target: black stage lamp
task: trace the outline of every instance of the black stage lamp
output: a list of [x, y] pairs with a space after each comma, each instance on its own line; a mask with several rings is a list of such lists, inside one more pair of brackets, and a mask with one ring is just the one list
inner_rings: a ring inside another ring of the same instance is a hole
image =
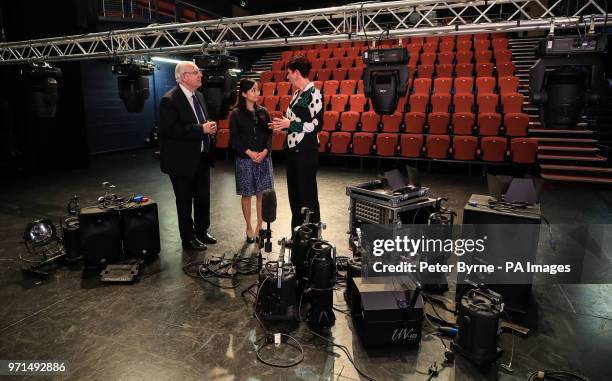
[[23, 275], [29, 275], [41, 278], [47, 278], [49, 274], [40, 269], [66, 256], [65, 250], [57, 234], [57, 230], [54, 224], [48, 219], [40, 219], [29, 223], [24, 230], [23, 237], [26, 247], [29, 253], [34, 255], [38, 255], [42, 258], [40, 262], [28, 268], [22, 268]]
[[203, 54], [194, 56], [194, 62], [199, 67], [202, 72], [202, 85], [200, 89], [204, 96], [208, 113], [211, 119], [216, 120], [226, 119], [229, 112], [230, 107], [235, 104], [237, 97], [238, 74], [240, 71], [238, 68], [238, 58], [229, 55], [224, 47], [219, 45], [212, 45], [204, 49]]
[[118, 87], [119, 95], [125, 105], [128, 112], [140, 112], [143, 110], [145, 101], [149, 96], [149, 81], [148, 76], [153, 74], [154, 70], [154, 65], [148, 62], [132, 60], [112, 65], [112, 73], [118, 75]]
[[58, 80], [62, 75], [61, 69], [52, 67], [47, 63], [36, 63], [32, 62], [21, 70], [21, 74], [25, 78], [26, 90], [30, 98], [34, 113], [37, 117], [44, 118], [55, 118], [58, 99]]
[[366, 67], [364, 71], [364, 90], [365, 96], [371, 99], [373, 108], [376, 113], [382, 115], [389, 115], [395, 112], [399, 99], [406, 95], [409, 75], [408, 62], [408, 54], [405, 48], [393, 48], [389, 49], [371, 49], [366, 51], [363, 56]]

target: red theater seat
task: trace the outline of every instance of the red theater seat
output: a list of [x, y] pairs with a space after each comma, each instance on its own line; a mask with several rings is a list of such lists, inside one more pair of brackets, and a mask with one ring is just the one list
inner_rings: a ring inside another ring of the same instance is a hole
[[470, 51], [472, 50], [472, 41], [470, 40], [459, 40], [459, 37], [456, 44], [458, 53], [459, 52]]
[[511, 150], [512, 162], [523, 164], [532, 164], [536, 162], [537, 155], [538, 149], [538, 144], [537, 140], [529, 138], [516, 138], [511, 140]]
[[349, 96], [342, 94], [334, 94], [336, 95], [332, 95], [331, 102], [331, 111], [344, 112], [346, 109], [346, 105], [348, 104], [348, 100]]
[[481, 140], [481, 152], [482, 160], [486, 161], [495, 162], [502, 162], [505, 160], [506, 156], [507, 139], [503, 137], [496, 137], [483, 137]]
[[518, 89], [519, 82], [518, 77], [512, 76], [507, 76], [505, 77], [500, 77], [498, 78], [500, 93], [503, 97], [504, 94], [517, 93]]
[[313, 81], [313, 85], [316, 86], [314, 87], [322, 91], [323, 90], [323, 86], [324, 82], [322, 81]]
[[335, 68], [332, 73], [332, 77], [333, 79], [338, 81], [342, 81], [346, 79], [348, 73], [348, 69], [344, 68]]
[[455, 42], [453, 41], [442, 41], [439, 46], [440, 53], [441, 52], [451, 52], [454, 50], [455, 46]]
[[330, 49], [320, 49], [319, 52], [319, 58], [323, 59], [324, 60], [329, 60], [327, 59], [331, 56], [332, 50]]
[[310, 61], [312, 61], [318, 58], [319, 56], [319, 50], [313, 49], [306, 51], [306, 58]]
[[436, 78], [434, 81], [434, 85], [433, 92], [434, 94], [438, 94], [442, 93], [449, 94], [451, 93], [452, 85], [452, 79], [450, 78]]
[[419, 78], [430, 78], [433, 76], [434, 70], [434, 66], [432, 65], [426, 65], [422, 64], [418, 66], [418, 74]]
[[360, 155], [370, 155], [372, 152], [372, 148], [375, 138], [375, 134], [368, 132], [358, 132], [353, 134], [353, 144], [352, 142], [353, 148], [353, 154]]
[[273, 80], [273, 73], [270, 71], [265, 71], [260, 73], [260, 81], [261, 83], [270, 82]]
[[521, 113], [524, 101], [524, 96], [519, 93], [509, 93], [505, 94], [502, 94], [501, 99], [504, 113]]
[[447, 159], [448, 155], [450, 143], [450, 136], [446, 135], [428, 135], [426, 142], [426, 147], [427, 157], [437, 159]]
[[422, 55], [421, 53], [420, 59], [421, 65], [429, 65], [433, 66], [436, 60], [437, 56], [435, 53], [423, 53]]
[[329, 69], [333, 69], [332, 70], [337, 68], [339, 63], [339, 59], [337, 58], [328, 58], [330, 59], [326, 59], [325, 68]]
[[355, 46], [356, 47], [347, 48], [346, 53], [347, 57], [356, 57], [360, 55], [360, 48]]
[[379, 133], [376, 138], [376, 153], [381, 156], [393, 156], [396, 154], [397, 150], [399, 135], [392, 133]]
[[330, 143], [331, 144], [330, 153], [343, 154], [347, 153], [351, 140], [351, 133], [347, 132], [334, 132], [331, 134]]
[[279, 102], [279, 97], [277, 96], [269, 96], [264, 98], [264, 107], [269, 111], [273, 111], [277, 110], [277, 106]]
[[499, 77], [512, 76], [514, 75], [515, 71], [515, 64], [512, 62], [496, 62], [496, 67], [497, 73]]
[[348, 79], [353, 80], [361, 80], [363, 75], [363, 67], [353, 67], [348, 70]]
[[465, 63], [472, 63], [473, 56], [473, 52], [470, 50], [467, 50], [463, 51], [458, 51], [456, 55], [456, 60], [458, 64]]
[[274, 82], [267, 82], [262, 84], [261, 91], [262, 96], [266, 96], [265, 97], [269, 96], [273, 96], [275, 92], [276, 88], [276, 83]]
[[506, 38], [495, 38], [497, 39], [493, 39], [492, 44], [493, 48], [495, 51], [500, 50], [504, 50], [508, 49], [508, 39]]
[[492, 77], [493, 75], [493, 71], [494, 67], [492, 63], [488, 62], [483, 62], [475, 64], [476, 74], [479, 77]]
[[283, 70], [285, 65], [285, 61], [282, 60], [272, 61], [272, 71], [279, 71]]
[[475, 52], [475, 59], [476, 63], [482, 63], [491, 62], [492, 54], [493, 53], [489, 50], [480, 50]]
[[448, 132], [448, 127], [450, 119], [449, 108], [451, 100], [450, 94], [434, 94], [431, 98], [432, 112], [428, 116], [429, 134], [444, 134]]
[[483, 50], [489, 50], [491, 45], [490, 44], [490, 40], [486, 39], [478, 39], [474, 41], [474, 50], [478, 51]]
[[424, 138], [423, 135], [417, 134], [402, 134], [400, 142], [400, 155], [404, 157], [418, 157], [421, 155], [423, 147], [423, 142]]
[[281, 59], [286, 62], [290, 60], [293, 56], [294, 52], [292, 51], [286, 51], [281, 53]]
[[332, 49], [332, 55], [334, 58], [341, 59], [345, 56], [346, 52], [346, 48], [338, 47], [340, 48], [336, 48]]
[[455, 58], [455, 54], [450, 51], [446, 51], [448, 52], [440, 52], [438, 55], [438, 63], [441, 64], [453, 64]]
[[478, 112], [478, 119], [479, 135], [498, 135], [501, 122], [501, 115], [496, 112], [498, 99], [496, 94], [479, 94], [477, 98]]
[[340, 67], [343, 68], [349, 69], [354, 66], [353, 65], [354, 61], [354, 57], [342, 57], [340, 61]]
[[353, 132], [357, 130], [357, 126], [359, 122], [360, 118], [360, 113], [353, 111], [347, 111], [342, 113], [340, 117], [341, 125], [341, 131]]
[[276, 86], [276, 90], [277, 94], [276, 95], [282, 96], [290, 94], [291, 84], [288, 82], [278, 82]]
[[446, 77], [451, 78], [453, 73], [454, 65], [450, 64], [439, 64], [437, 65], [436, 66], [436, 73], [438, 77]]
[[335, 131], [340, 118], [340, 113], [335, 111], [325, 111], [324, 114], [322, 131]]
[[332, 70], [330, 69], [321, 69], [317, 71], [317, 80], [324, 81], [326, 81], [330, 80], [332, 72]]
[[322, 69], [325, 62], [325, 60], [321, 59], [313, 59], [315, 60], [311, 60], [311, 70], [314, 71]]
[[473, 78], [469, 77], [457, 77], [454, 82], [455, 94], [472, 94], [473, 90]]
[[377, 132], [378, 130], [381, 118], [379, 115], [372, 111], [362, 113], [361, 118], [362, 128], [361, 126], [361, 131], [366, 132]]
[[495, 56], [496, 62], [511, 62], [512, 60], [512, 51], [510, 50], [504, 49], [502, 50], [496, 50], [495, 52]]
[[216, 137], [215, 144], [216, 148], [227, 148], [229, 147], [230, 135], [230, 130], [228, 129], [219, 129], [216, 134], [215, 137]]
[[324, 94], [330, 95], [334, 95], [337, 94], [339, 86], [339, 81], [335, 80], [329, 80], [324, 82], [323, 86], [323, 90]]
[[527, 136], [527, 130], [529, 123], [529, 116], [524, 113], [505, 113], [504, 116], [504, 121], [503, 123], [506, 130], [506, 135], [514, 137], [523, 136]]
[[423, 126], [425, 122], [426, 114], [425, 114], [429, 98], [429, 95], [419, 94], [414, 94], [410, 96], [409, 105], [410, 111], [405, 114], [404, 120], [404, 124], [406, 128], [406, 132], [411, 133], [422, 133], [423, 129]]
[[291, 101], [293, 96], [291, 95], [284, 95], [279, 97], [279, 111], [283, 113], [283, 114], [286, 112], [289, 105]]
[[363, 94], [353, 94], [355, 95], [350, 95], [349, 101], [350, 111], [363, 112], [365, 111], [365, 107], [367, 100]]
[[285, 138], [286, 140], [287, 132], [285, 131], [274, 131], [273, 135], [272, 146], [273, 151], [276, 151], [283, 150], [284, 146]]
[[282, 71], [273, 71], [273, 80], [276, 82], [282, 82], [286, 80], [286, 72], [281, 70]]
[[453, 130], [454, 134], [463, 135], [469, 135], [473, 133], [474, 123], [475, 117], [473, 112], [474, 98], [472, 94], [456, 94], [453, 99], [454, 111], [452, 118]]
[[341, 82], [340, 83], [340, 94], [353, 95], [355, 92], [357, 81], [355, 80], [345, 80]]
[[495, 78], [491, 77], [478, 77], [476, 80], [476, 89], [478, 94], [490, 94], [494, 93], [494, 89], [496, 84], [496, 82]]
[[331, 134], [327, 131], [322, 131], [318, 133], [319, 145], [319, 152], [323, 153], [327, 151], [330, 135]]
[[429, 94], [432, 82], [431, 78], [419, 78], [414, 80], [414, 84], [413, 91], [414, 94]]
[[388, 115], [382, 115], [382, 132], [396, 133], [400, 131], [400, 126], [403, 120], [403, 114], [398, 112]]
[[453, 155], [454, 159], [459, 160], [466, 160], [471, 161], [476, 160], [477, 151], [478, 143], [478, 138], [474, 136], [453, 136]]
[[438, 44], [436, 43], [425, 43], [421, 46], [423, 47], [423, 52], [426, 53], [435, 53], [437, 50]]
[[473, 73], [473, 64], [469, 63], [460, 63], [455, 66], [455, 69], [456, 77], [472, 77]]

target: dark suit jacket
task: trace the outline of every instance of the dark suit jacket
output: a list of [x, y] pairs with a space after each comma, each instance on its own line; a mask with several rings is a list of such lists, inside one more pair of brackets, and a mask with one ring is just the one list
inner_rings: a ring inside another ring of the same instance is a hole
[[[161, 170], [166, 174], [190, 177], [195, 176], [201, 159], [201, 143], [204, 135], [202, 129], [187, 98], [181, 88], [177, 85], [163, 96], [159, 109], [160, 150]], [[196, 95], [203, 107], [205, 118], [209, 120], [208, 114], [202, 94], [196, 90]], [[212, 149], [212, 135], [209, 135]]]

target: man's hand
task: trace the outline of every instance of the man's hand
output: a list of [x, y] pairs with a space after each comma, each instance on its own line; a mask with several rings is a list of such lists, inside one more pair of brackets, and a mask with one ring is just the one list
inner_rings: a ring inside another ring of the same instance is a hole
[[212, 121], [207, 122], [202, 124], [202, 129], [205, 134], [215, 134], [217, 130], [217, 127], [216, 122]]
[[282, 118], [274, 118], [272, 122], [268, 124], [269, 128], [270, 128], [275, 131], [288, 129], [290, 125], [290, 120], [283, 116]]

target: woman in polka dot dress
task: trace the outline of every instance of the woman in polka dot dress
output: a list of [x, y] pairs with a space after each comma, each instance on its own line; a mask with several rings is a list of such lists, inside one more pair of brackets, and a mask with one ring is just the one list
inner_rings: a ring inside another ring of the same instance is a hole
[[311, 68], [310, 62], [304, 56], [296, 56], [289, 61], [288, 66], [287, 80], [297, 89], [283, 118], [275, 118], [269, 125], [274, 130], [287, 130], [287, 137], [285, 143], [285, 149], [287, 161], [287, 183], [289, 200], [292, 213], [292, 229], [301, 224], [303, 220], [300, 211], [302, 207], [307, 207], [312, 211], [311, 222], [320, 222], [320, 215], [316, 177], [318, 166], [318, 154], [319, 143], [317, 134], [322, 129], [324, 111], [322, 91], [316, 88], [308, 78]]

